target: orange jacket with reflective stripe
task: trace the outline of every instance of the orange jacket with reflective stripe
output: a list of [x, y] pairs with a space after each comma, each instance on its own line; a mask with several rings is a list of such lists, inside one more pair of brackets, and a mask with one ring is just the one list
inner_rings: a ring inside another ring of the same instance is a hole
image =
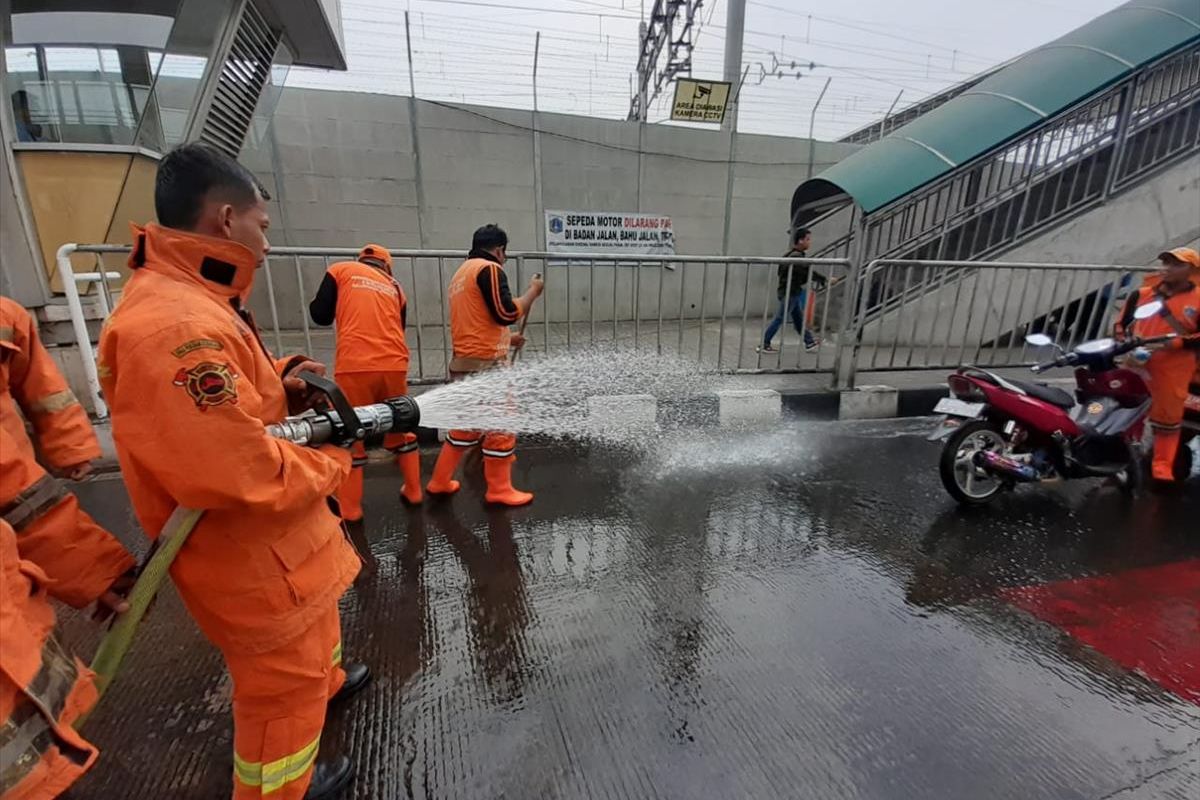
[[[39, 340], [34, 322], [26, 310], [10, 298], [0, 297], [0, 360], [0, 422], [17, 439], [27, 440], [24, 427], [16, 413], [16, 403], [24, 411], [38, 438], [42, 454], [52, 467], [63, 468], [94, 460], [101, 455], [100, 446], [92, 430], [85, 411], [74, 396], [52, 358]], [[24, 453], [32, 457], [32, 446]]]
[[151, 225], [138, 232], [130, 264], [134, 272], [101, 337], [99, 373], [112, 416], [117, 451], [133, 506], [145, 532], [155, 538], [175, 506], [207, 510], [173, 564], [171, 573], [189, 610], [207, 636], [220, 647], [259, 653], [284, 645], [307, 630], [343, 593], [359, 570], [359, 561], [326, 502], [349, 473], [350, 453], [332, 448], [308, 449], [268, 437], [263, 427], [287, 416], [287, 399], [280, 375], [286, 364], [272, 359], [242, 302], [251, 289], [258, 258], [241, 244]]
[[[492, 360], [506, 359], [509, 350], [511, 336], [510, 327], [497, 323], [483, 297], [478, 282], [480, 273], [484, 268], [499, 267], [494, 261], [482, 258], [469, 258], [461, 265], [452, 278], [448, 291], [450, 322], [454, 357], [461, 358]], [[499, 283], [493, 275], [492, 286], [494, 307], [501, 308]], [[520, 318], [519, 312], [513, 321]]]
[[[38, 338], [36, 327], [28, 312], [9, 298], [0, 297], [0, 509], [17, 501], [22, 494], [47, 477], [46, 470], [37, 462], [34, 446], [26, 431], [25, 418], [29, 421], [39, 441], [41, 454], [52, 467], [65, 468], [98, 458], [102, 453], [85, 412], [67, 386], [53, 359]], [[134, 561], [117, 540], [97, 525], [64, 528], [64, 522], [76, 520], [74, 514], [47, 516], [44, 512], [21, 530], [18, 539], [21, 557], [34, 562], [54, 580], [53, 593], [62, 601], [80, 608], [92, 602], [120, 575], [133, 566]], [[61, 499], [67, 498], [67, 489], [61, 488]]]
[[83, 664], [67, 655], [52, 636], [56, 619], [46, 590], [52, 583], [36, 564], [19, 558], [17, 536], [8, 524], [0, 519], [0, 794], [7, 800], [49, 800], [59, 795], [94, 763], [98, 750], [80, 737], [70, 724], [95, 704], [97, 696], [92, 673]]
[[402, 322], [407, 300], [398, 282], [385, 272], [357, 261], [335, 263], [328, 271], [337, 284], [335, 369], [339, 373], [408, 371], [409, 353]]

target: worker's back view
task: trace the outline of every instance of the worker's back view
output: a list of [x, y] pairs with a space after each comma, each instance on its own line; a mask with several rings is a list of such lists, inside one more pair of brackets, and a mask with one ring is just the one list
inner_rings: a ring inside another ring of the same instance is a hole
[[[391, 256], [385, 248], [369, 243], [362, 248], [356, 260], [336, 263], [329, 268], [315, 297], [310, 304], [310, 316], [317, 325], [336, 324], [335, 380], [353, 405], [366, 405], [408, 393], [407, 379], [409, 352], [405, 336], [407, 301], [403, 290], [393, 276]], [[396, 454], [403, 475], [402, 498], [415, 505], [422, 500], [418, 444], [415, 434], [405, 433], [386, 436], [384, 446]], [[363, 467], [366, 462], [365, 447], [360, 443], [354, 447], [354, 469], [337, 494], [343, 518], [351, 524], [362, 521]]]

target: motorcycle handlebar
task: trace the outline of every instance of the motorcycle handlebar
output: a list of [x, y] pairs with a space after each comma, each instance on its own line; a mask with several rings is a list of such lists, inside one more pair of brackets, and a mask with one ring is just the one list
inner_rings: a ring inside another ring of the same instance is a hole
[[[1116, 344], [1109, 353], [1110, 356], [1119, 356], [1144, 346], [1162, 343], [1176, 338], [1177, 334], [1172, 333], [1155, 337], [1145, 338], [1131, 338]], [[1031, 367], [1031, 372], [1040, 373], [1053, 368], [1072, 365], [1078, 362], [1079, 358], [1075, 352], [1069, 352], [1051, 361]]]

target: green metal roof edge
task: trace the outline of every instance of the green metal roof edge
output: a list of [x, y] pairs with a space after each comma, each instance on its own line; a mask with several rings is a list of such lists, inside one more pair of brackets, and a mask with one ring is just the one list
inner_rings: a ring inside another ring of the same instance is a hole
[[[851, 197], [868, 215], [990, 150], [1115, 83], [1144, 66], [1200, 40], [1200, 3], [1195, 0], [1132, 0], [1057, 39], [1022, 55], [972, 88], [827, 169], [797, 188], [792, 201], [793, 221], [804, 202], [829, 197], [832, 185]], [[906, 149], [924, 151], [920, 157], [896, 158], [898, 142]], [[1047, 71], [1053, 71], [1057, 80], [1046, 81]]]

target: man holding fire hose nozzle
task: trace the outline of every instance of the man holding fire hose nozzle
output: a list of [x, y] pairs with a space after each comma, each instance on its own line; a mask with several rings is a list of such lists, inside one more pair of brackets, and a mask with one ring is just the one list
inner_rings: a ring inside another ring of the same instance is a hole
[[314, 397], [297, 375], [305, 370], [323, 374], [324, 368], [301, 355], [277, 360], [267, 351], [246, 304], [256, 272], [269, 251], [266, 194], [251, 173], [231, 157], [206, 144], [192, 143], [173, 150], [159, 164], [155, 190], [156, 223], [136, 230], [130, 264], [133, 274], [101, 337], [99, 356], [102, 388], [111, 407], [115, 445], [134, 508], [145, 532], [157, 538], [175, 507], [205, 510], [169, 571], [187, 607], [206, 637], [221, 650], [233, 682], [233, 798], [297, 799], [334, 797], [350, 780], [351, 764], [345, 756], [316, 763], [328, 701], [353, 694], [370, 680], [366, 665], [342, 665], [338, 600], [360, 570], [360, 561], [327, 503], [351, 471], [351, 452], [336, 446], [304, 447], [270, 437], [263, 427], [312, 405]]

